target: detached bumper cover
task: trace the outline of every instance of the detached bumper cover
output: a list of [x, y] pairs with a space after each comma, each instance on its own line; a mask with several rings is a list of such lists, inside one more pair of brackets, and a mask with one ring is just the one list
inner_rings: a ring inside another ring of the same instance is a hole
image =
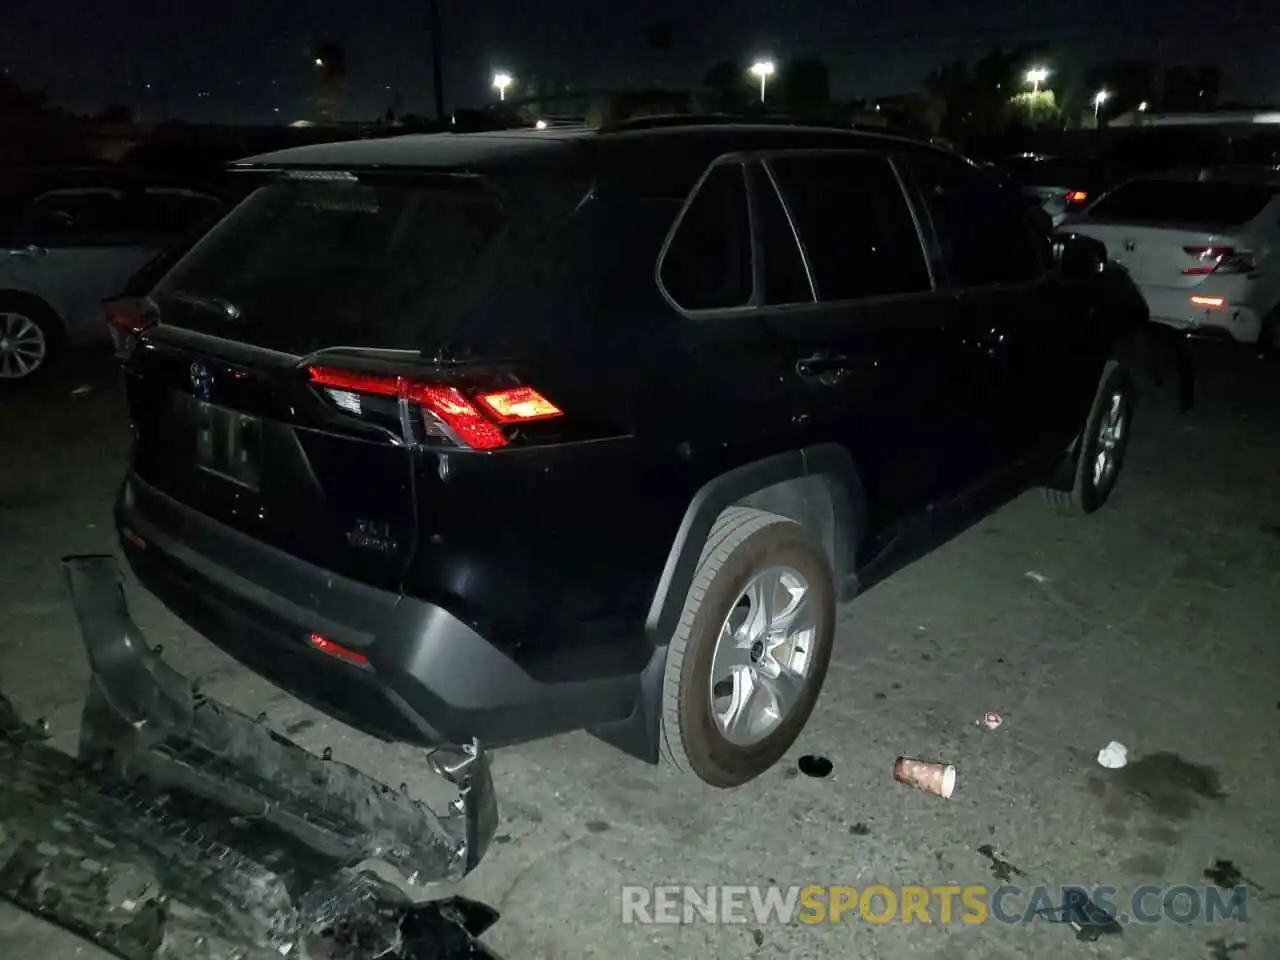
[[[300, 956], [329, 960], [488, 957], [473, 937], [496, 918], [489, 910], [457, 900], [411, 908], [404, 892], [430, 882], [457, 880], [478, 863], [496, 830], [497, 814], [486, 756], [477, 746], [434, 758], [433, 768], [458, 786], [458, 796], [444, 816], [340, 763], [314, 756], [248, 718], [206, 698], [149, 650], [127, 612], [115, 562], [107, 556], [69, 559], [65, 569], [92, 669], [78, 759], [52, 749], [0, 699], [0, 896], [129, 960], [192, 960]], [[393, 884], [362, 869], [372, 861], [394, 868], [407, 883]]]

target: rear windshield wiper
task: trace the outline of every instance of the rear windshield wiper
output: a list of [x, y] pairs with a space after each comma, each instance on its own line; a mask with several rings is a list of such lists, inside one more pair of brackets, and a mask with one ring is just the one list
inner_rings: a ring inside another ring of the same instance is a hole
[[181, 290], [167, 290], [159, 298], [174, 300], [209, 311], [215, 312], [225, 319], [233, 321], [239, 320], [243, 315], [240, 308], [225, 298], [220, 297], [203, 295]]

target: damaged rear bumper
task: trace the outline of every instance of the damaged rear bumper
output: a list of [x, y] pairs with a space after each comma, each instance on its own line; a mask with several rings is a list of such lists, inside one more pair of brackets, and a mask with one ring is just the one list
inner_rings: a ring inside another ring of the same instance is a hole
[[408, 894], [427, 884], [460, 879], [480, 861], [496, 829], [497, 813], [486, 753], [477, 745], [432, 754], [432, 768], [456, 786], [457, 796], [443, 815], [342, 763], [313, 755], [262, 725], [204, 696], [148, 647], [128, 613], [115, 561], [108, 556], [68, 559], [66, 575], [92, 670], [77, 759], [51, 748], [0, 699], [0, 896], [129, 959], [300, 956], [340, 960], [486, 956], [471, 935], [493, 919], [456, 901], [410, 908]]

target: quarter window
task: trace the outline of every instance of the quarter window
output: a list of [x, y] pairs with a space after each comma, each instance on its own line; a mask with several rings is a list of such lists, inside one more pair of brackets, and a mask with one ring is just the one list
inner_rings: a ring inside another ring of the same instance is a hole
[[714, 167], [703, 180], [678, 223], [661, 263], [660, 279], [669, 296], [683, 309], [694, 311], [745, 306], [751, 301], [753, 292], [753, 273], [750, 226], [744, 170], [740, 163], [723, 163]]

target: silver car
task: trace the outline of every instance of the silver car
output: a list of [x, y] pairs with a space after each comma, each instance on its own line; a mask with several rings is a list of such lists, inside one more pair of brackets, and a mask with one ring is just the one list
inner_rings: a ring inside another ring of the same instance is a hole
[[0, 331], [0, 386], [29, 380], [46, 370], [65, 348], [108, 339], [109, 333], [103, 318], [102, 302], [117, 295], [136, 271], [178, 238], [186, 236], [200, 223], [215, 220], [224, 207], [216, 192], [109, 170], [39, 170], [5, 174], [0, 180]]

